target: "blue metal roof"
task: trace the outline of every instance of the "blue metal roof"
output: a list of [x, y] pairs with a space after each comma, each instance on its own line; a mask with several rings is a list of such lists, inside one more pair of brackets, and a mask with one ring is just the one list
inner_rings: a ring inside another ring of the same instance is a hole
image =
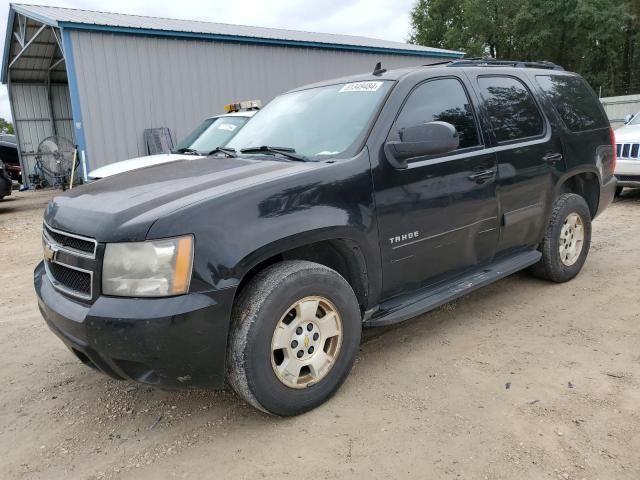
[[384, 53], [433, 57], [458, 58], [463, 56], [463, 52], [421, 46], [359, 36], [319, 33], [198, 21], [163, 18], [83, 10], [58, 7], [17, 4], [11, 4], [7, 33], [10, 40], [13, 14], [17, 12], [45, 24], [66, 29], [105, 31], [120, 33], [176, 37], [188, 37], [231, 42], [347, 50], [375, 53]]

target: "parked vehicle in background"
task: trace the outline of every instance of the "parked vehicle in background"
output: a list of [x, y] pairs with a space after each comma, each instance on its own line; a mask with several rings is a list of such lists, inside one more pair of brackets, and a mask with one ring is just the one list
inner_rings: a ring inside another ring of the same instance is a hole
[[5, 166], [5, 173], [13, 180], [19, 183], [22, 183], [22, 171], [19, 160], [16, 137], [14, 134], [2, 133], [0, 136], [0, 162], [3, 162]]
[[467, 61], [389, 71], [378, 65], [373, 73], [331, 80], [296, 89], [273, 100], [216, 154], [221, 158], [162, 165], [86, 185], [53, 199], [44, 214], [44, 259], [33, 273], [40, 309], [48, 325], [83, 362], [112, 376], [165, 387], [218, 388], [228, 382], [243, 399], [260, 410], [277, 415], [296, 415], [320, 405], [338, 389], [354, 365], [363, 327], [389, 325], [409, 319], [524, 268], [555, 283], [573, 279], [584, 266], [590, 246], [592, 220], [612, 202], [616, 186], [614, 134], [595, 94], [581, 77], [546, 63]]
[[172, 162], [178, 160], [193, 160], [206, 157], [211, 152], [225, 143], [237, 133], [256, 112], [255, 108], [254, 110], [236, 111], [208, 118], [199, 125], [169, 153], [152, 155], [134, 158], [110, 164], [91, 171], [88, 175], [90, 181], [129, 171], [154, 165]]
[[628, 116], [624, 126], [615, 131], [617, 146], [617, 156], [618, 158], [615, 173], [618, 180], [618, 188], [615, 194], [620, 195], [624, 188], [640, 188], [640, 113], [633, 116]]
[[7, 196], [11, 194], [12, 190], [12, 181], [5, 168], [5, 165], [0, 160], [0, 200]]

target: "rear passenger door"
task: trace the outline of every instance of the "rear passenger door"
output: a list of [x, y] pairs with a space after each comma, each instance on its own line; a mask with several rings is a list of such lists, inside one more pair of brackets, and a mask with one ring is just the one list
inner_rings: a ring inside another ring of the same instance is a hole
[[554, 199], [554, 180], [564, 168], [563, 152], [561, 138], [552, 128], [529, 87], [522, 78], [509, 75], [475, 75], [475, 84], [481, 97], [481, 102], [498, 160], [497, 194], [500, 224], [500, 235], [496, 255], [505, 254], [537, 245], [542, 237], [546, 224], [547, 213]]

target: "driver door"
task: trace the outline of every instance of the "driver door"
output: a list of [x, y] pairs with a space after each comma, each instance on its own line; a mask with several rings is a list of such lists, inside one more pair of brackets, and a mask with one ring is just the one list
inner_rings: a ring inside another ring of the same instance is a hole
[[495, 153], [485, 149], [477, 115], [467, 89], [461, 79], [453, 76], [428, 80], [416, 86], [407, 97], [391, 129], [387, 140], [398, 140], [400, 129], [434, 121], [443, 121], [454, 125], [460, 136], [460, 148], [447, 154], [414, 158], [405, 169], [395, 169], [387, 160], [383, 151], [374, 176], [374, 183], [383, 269], [383, 299], [447, 279], [492, 259], [498, 242], [499, 228], [496, 188], [497, 161]]

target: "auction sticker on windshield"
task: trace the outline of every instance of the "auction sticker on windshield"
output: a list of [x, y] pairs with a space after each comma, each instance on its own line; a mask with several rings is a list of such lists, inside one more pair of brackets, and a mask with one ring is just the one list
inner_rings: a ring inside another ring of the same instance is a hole
[[374, 92], [378, 90], [382, 86], [383, 82], [381, 81], [372, 81], [368, 82], [360, 82], [347, 84], [342, 87], [339, 91], [340, 93], [345, 92]]
[[230, 124], [220, 124], [218, 128], [219, 130], [234, 131], [237, 127], [236, 125]]

